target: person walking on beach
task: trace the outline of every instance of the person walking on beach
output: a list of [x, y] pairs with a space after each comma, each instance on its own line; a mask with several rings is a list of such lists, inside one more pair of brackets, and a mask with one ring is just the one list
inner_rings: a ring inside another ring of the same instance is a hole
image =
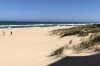
[[3, 35], [5, 35], [5, 32], [3, 30]]
[[12, 32], [11, 30], [11, 34], [12, 36]]

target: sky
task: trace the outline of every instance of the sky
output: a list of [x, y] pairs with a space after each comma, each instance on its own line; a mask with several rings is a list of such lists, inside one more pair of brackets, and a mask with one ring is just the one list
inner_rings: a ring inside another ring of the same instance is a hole
[[100, 22], [100, 0], [0, 0], [0, 21], [49, 21], [64, 22]]

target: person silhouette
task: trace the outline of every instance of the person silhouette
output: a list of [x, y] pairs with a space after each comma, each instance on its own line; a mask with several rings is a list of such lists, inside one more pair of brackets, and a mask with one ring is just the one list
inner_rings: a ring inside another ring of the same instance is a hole
[[3, 30], [3, 35], [5, 35], [5, 32]]
[[11, 30], [11, 34], [12, 36], [12, 32]]

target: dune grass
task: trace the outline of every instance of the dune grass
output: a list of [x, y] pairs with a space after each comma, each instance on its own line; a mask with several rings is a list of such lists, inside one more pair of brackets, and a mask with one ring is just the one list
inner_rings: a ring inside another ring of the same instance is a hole
[[[71, 35], [77, 35], [78, 34], [80, 36], [88, 36], [89, 32], [90, 33], [92, 34], [86, 39], [82, 38], [80, 41], [80, 43], [76, 45], [71, 45], [74, 47], [69, 48], [72, 49], [77, 52], [79, 52], [85, 49], [88, 50], [94, 50], [95, 52], [100, 51], [100, 46], [99, 48], [100, 42], [100, 24], [91, 24], [93, 25], [88, 25], [78, 26], [67, 29], [59, 29], [51, 31], [50, 30], [50, 35], [60, 35], [58, 36], [63, 37]], [[71, 40], [68, 42], [70, 43], [65, 46], [59, 48], [54, 51], [53, 52], [51, 55], [51, 56], [55, 56], [56, 54], [57, 57], [61, 57], [63, 53], [64, 49], [69, 49], [68, 47], [70, 47], [68, 46], [72, 44], [72, 40]]]
[[81, 40], [81, 41], [77, 46], [73, 46], [74, 50], [79, 52], [80, 51], [85, 49], [90, 50], [99, 51], [100, 49], [98, 46], [99, 44], [100, 46], [100, 33], [96, 33], [92, 34], [89, 38]]
[[63, 52], [65, 48], [64, 46], [61, 47], [52, 52], [53, 53], [49, 56], [56, 56], [58, 59], [58, 57], [62, 57], [63, 53]]
[[90, 32], [91, 33], [96, 33], [100, 32], [100, 24], [90, 24], [92, 25], [87, 25], [77, 26], [67, 29], [68, 28], [54, 30], [52, 31], [50, 31], [49, 35], [59, 35], [60, 37], [60, 38], [71, 35], [75, 35], [84, 36], [88, 36]]
[[[82, 38], [82, 39], [80, 40], [80, 43], [76, 45], [72, 44], [72, 40], [69, 41], [69, 44], [67, 44], [66, 46], [63, 46], [57, 49], [55, 51], [53, 51], [53, 53], [51, 54], [51, 56], [62, 57], [64, 49], [73, 49], [73, 51], [74, 51], [78, 53], [84, 50], [88, 51], [88, 50], [94, 50], [96, 52], [100, 51], [100, 47], [99, 46], [100, 45], [100, 33], [94, 33], [89, 36], [87, 39]], [[69, 48], [69, 46], [73, 46], [73, 47]], [[71, 44], [72, 44], [72, 45]]]
[[79, 44], [80, 46], [81, 47], [79, 48], [86, 49], [95, 45], [96, 45], [100, 44], [100, 34], [96, 33], [94, 34], [93, 34], [87, 39], [83, 41]]
[[70, 40], [69, 43], [69, 44], [73, 44], [72, 43], [73, 40]]
[[72, 44], [73, 40], [70, 40], [69, 43], [69, 44], [68, 44], [59, 48], [58, 48], [52, 52], [53, 53], [49, 56], [56, 56], [58, 58], [59, 57], [63, 57], [63, 54], [64, 50], [69, 48], [69, 45], [70, 44]]

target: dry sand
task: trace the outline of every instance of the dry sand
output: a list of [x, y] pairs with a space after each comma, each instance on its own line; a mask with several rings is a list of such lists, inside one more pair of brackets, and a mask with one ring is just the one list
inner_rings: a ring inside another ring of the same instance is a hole
[[[74, 39], [75, 43], [76, 42], [81, 38], [79, 38], [76, 36], [69, 36], [59, 39], [58, 40], [59, 36], [53, 36], [45, 35], [49, 32], [48, 31], [54, 30], [52, 29], [66, 28], [64, 27], [48, 27], [46, 28], [28, 28], [12, 29], [1, 29], [0, 32], [0, 66], [46, 66], [51, 63], [55, 62], [59, 59], [54, 59], [53, 57], [49, 57], [50, 53], [57, 48], [67, 44], [70, 41], [68, 40]], [[11, 37], [10, 32], [11, 30], [13, 33], [13, 34]], [[2, 34], [4, 30], [6, 35], [2, 35]], [[68, 28], [70, 27], [65, 27]]]

